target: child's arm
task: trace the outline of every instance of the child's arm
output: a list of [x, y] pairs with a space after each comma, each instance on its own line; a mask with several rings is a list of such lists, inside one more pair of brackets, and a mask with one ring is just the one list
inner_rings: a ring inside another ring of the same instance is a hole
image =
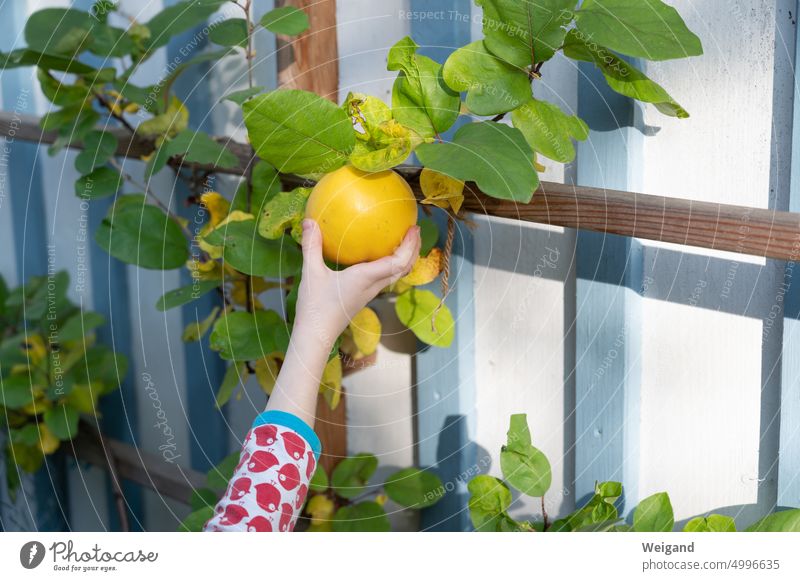
[[359, 264], [340, 271], [330, 270], [323, 261], [321, 232], [315, 222], [306, 219], [303, 224], [303, 270], [290, 344], [265, 411], [258, 415], [245, 440], [239, 462], [225, 494], [216, 506], [215, 514], [204, 526], [205, 531], [279, 531], [292, 530], [302, 507], [320, 452], [320, 442], [313, 430], [318, 390], [322, 374], [335, 340], [355, 315], [384, 288], [409, 272], [419, 254], [420, 239], [418, 226], [410, 228], [394, 255], [372, 262]]

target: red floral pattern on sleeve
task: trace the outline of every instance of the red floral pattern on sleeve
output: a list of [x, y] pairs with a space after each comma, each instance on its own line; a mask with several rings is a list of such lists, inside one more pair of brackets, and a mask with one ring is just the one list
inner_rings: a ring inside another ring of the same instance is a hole
[[255, 532], [292, 531], [307, 495], [309, 481], [316, 467], [315, 456], [309, 445], [299, 434], [288, 428], [271, 424], [266, 424], [250, 430], [247, 435], [241, 452], [240, 459], [223, 497], [216, 505], [214, 515], [205, 524], [204, 531], [244, 531]]

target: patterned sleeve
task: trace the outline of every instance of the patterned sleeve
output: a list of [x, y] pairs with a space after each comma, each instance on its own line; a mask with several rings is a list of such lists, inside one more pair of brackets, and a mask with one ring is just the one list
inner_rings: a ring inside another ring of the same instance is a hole
[[246, 531], [251, 532], [292, 531], [306, 498], [309, 482], [314, 472], [321, 449], [319, 438], [307, 424], [294, 415], [285, 412], [269, 410], [259, 415], [246, 435], [239, 461], [225, 493], [216, 506], [214, 515], [204, 525], [204, 532]]

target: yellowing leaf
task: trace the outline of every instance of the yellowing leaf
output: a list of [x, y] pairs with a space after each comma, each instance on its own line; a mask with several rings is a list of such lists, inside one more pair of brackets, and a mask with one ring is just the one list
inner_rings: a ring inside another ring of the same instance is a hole
[[259, 384], [262, 389], [266, 394], [271, 395], [276, 381], [279, 370], [279, 363], [283, 358], [283, 353], [277, 352], [269, 355], [256, 361], [255, 366], [255, 374]]
[[199, 280], [203, 281], [212, 280], [220, 280], [223, 276], [223, 269], [221, 264], [215, 260], [201, 261], [193, 258], [186, 262], [186, 266], [194, 280]]
[[307, 199], [311, 193], [311, 188], [298, 187], [289, 192], [280, 192], [265, 204], [258, 225], [258, 231], [260, 235], [268, 239], [277, 239], [284, 235], [286, 229], [291, 227], [291, 233], [294, 239], [299, 242], [302, 229], [301, 224], [304, 217]]
[[420, 174], [420, 186], [424, 196], [422, 203], [431, 204], [444, 209], [451, 208], [456, 215], [460, 209], [464, 199], [463, 191], [464, 187], [464, 182], [425, 167]]
[[209, 223], [214, 227], [220, 224], [228, 215], [230, 208], [230, 202], [218, 192], [207, 192], [201, 195], [201, 202], [204, 208], [209, 212], [210, 216]]
[[190, 342], [199, 341], [205, 334], [214, 322], [220, 310], [219, 306], [214, 308], [206, 318], [201, 321], [193, 321], [186, 325], [182, 335], [182, 340], [185, 342]]
[[306, 511], [311, 517], [311, 521], [313, 525], [320, 525], [331, 519], [335, 510], [335, 505], [333, 501], [321, 493], [310, 498], [306, 506]]
[[437, 278], [442, 269], [442, 261], [443, 255], [441, 249], [433, 247], [427, 256], [418, 258], [408, 275], [402, 278], [398, 282], [413, 286], [418, 286], [428, 284]]
[[369, 355], [375, 352], [380, 341], [382, 328], [380, 320], [377, 315], [372, 309], [366, 307], [354, 316], [349, 325], [349, 329], [352, 334], [352, 339], [358, 351], [358, 354], [353, 354], [356, 359]]
[[33, 365], [37, 365], [44, 360], [47, 354], [43, 338], [37, 334], [32, 334], [26, 338], [24, 350], [26, 351], [29, 360]]
[[337, 354], [335, 357], [329, 360], [324, 370], [320, 385], [320, 391], [332, 411], [337, 408], [341, 399], [342, 388], [341, 384], [342, 380], [342, 365], [340, 356]]
[[234, 222], [245, 221], [254, 219], [254, 215], [238, 210], [234, 210], [221, 220], [218, 224], [208, 223], [201, 229], [198, 239], [198, 244], [212, 259], [218, 259], [222, 257], [223, 247], [212, 245], [205, 241], [204, 237], [216, 229], [223, 228], [226, 224]]
[[188, 127], [189, 111], [185, 106], [178, 98], [173, 96], [165, 113], [158, 115], [139, 124], [136, 131], [140, 136], [156, 138], [156, 145], [159, 146], [165, 137], [173, 137]]
[[40, 446], [44, 454], [52, 454], [57, 450], [60, 444], [60, 440], [50, 431], [44, 423], [39, 425], [40, 435]]
[[96, 401], [103, 388], [102, 384], [96, 383], [88, 385], [80, 384], [76, 384], [67, 396], [66, 400], [69, 404], [80, 412], [99, 416], [99, 412], [96, 405]]

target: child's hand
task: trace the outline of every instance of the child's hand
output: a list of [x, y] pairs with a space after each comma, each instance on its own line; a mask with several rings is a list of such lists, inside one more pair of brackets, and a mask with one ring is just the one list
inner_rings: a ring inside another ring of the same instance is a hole
[[303, 223], [303, 268], [296, 309], [296, 324], [315, 335], [327, 346], [331, 346], [353, 317], [384, 288], [404, 276], [410, 271], [418, 257], [421, 243], [420, 229], [417, 225], [409, 228], [402, 242], [393, 255], [374, 261], [355, 265], [340, 271], [332, 270], [324, 263], [322, 253], [322, 235], [319, 227], [315, 221], [306, 218]]

